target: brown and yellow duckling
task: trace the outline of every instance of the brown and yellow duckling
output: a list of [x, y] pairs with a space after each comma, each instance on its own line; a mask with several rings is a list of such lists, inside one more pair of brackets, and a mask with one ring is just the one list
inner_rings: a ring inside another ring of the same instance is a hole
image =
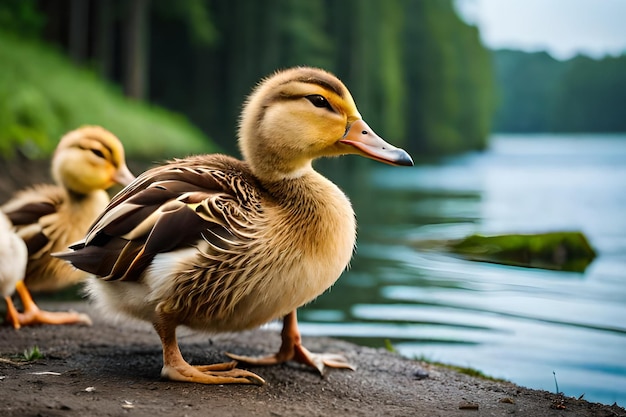
[[318, 157], [356, 154], [394, 165], [413, 165], [410, 155], [379, 138], [362, 119], [348, 90], [335, 76], [320, 69], [298, 67], [279, 72], [260, 83], [247, 100], [240, 120], [239, 143], [245, 161], [222, 155], [205, 155], [176, 160], [145, 172], [114, 198], [83, 240], [58, 256], [101, 278], [88, 280], [91, 299], [106, 312], [142, 319], [152, 323], [162, 342], [164, 363], [161, 376], [174, 380], [213, 384], [238, 383], [263, 383], [262, 379], [253, 373], [235, 368], [236, 362], [191, 367], [182, 357], [176, 338], [176, 328], [180, 325], [211, 332], [228, 332], [254, 328], [275, 319], [284, 317], [281, 348], [275, 355], [259, 358], [230, 355], [234, 359], [254, 364], [273, 364], [294, 360], [313, 366], [322, 372], [325, 367], [351, 368], [342, 356], [311, 353], [302, 346], [297, 325], [296, 309], [317, 297], [334, 283], [349, 263], [354, 249], [356, 232], [355, 217], [349, 200], [339, 188], [312, 168], [312, 161]]
[[16, 327], [33, 324], [47, 324], [90, 323], [90, 319], [86, 315], [72, 312], [49, 312], [40, 310], [31, 297], [30, 291], [54, 291], [82, 281], [89, 275], [83, 271], [77, 270], [65, 262], [51, 256], [51, 252], [66, 250], [69, 245], [84, 237], [90, 226], [110, 201], [106, 190], [116, 183], [126, 186], [135, 178], [126, 166], [123, 146], [117, 137], [100, 126], [85, 126], [67, 133], [59, 142], [52, 159], [51, 171], [56, 184], [40, 184], [18, 192], [0, 208], [13, 224], [15, 232], [24, 240], [28, 249], [28, 262], [25, 274], [15, 287], [22, 301], [24, 312], [18, 314], [9, 297], [8, 320]]

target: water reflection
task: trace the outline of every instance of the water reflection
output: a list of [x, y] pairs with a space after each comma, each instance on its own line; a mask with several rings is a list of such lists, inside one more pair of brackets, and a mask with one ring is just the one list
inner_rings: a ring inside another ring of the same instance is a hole
[[[349, 168], [334, 160], [321, 168], [350, 195], [359, 221], [358, 249], [351, 268], [329, 292], [300, 312], [304, 334], [335, 336], [374, 346], [383, 346], [388, 338], [402, 354], [477, 368], [489, 374], [536, 388], [554, 390], [553, 370], [557, 375], [560, 389], [567, 395], [578, 396], [584, 393], [587, 400], [626, 405], [626, 215], [626, 137], [584, 136], [501, 137], [495, 138], [490, 152], [463, 156], [436, 164], [403, 169], [356, 162]], [[475, 233], [545, 232], [561, 229], [584, 231], [600, 255], [583, 274], [514, 268], [466, 261], [448, 255], [416, 251], [409, 243], [417, 239], [445, 239]]]

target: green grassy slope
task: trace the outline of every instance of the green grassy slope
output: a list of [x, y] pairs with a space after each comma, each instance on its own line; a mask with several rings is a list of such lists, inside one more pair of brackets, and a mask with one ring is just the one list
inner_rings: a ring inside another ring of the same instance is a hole
[[48, 46], [30, 43], [0, 32], [0, 107], [0, 157], [11, 157], [17, 147], [29, 157], [47, 157], [54, 149], [60, 137], [66, 132], [84, 124], [98, 124], [115, 133], [124, 143], [128, 156], [141, 159], [153, 160], [184, 156], [189, 154], [214, 152], [218, 149], [201, 131], [189, 123], [184, 117], [157, 107], [127, 99], [116, 86], [104, 82], [89, 70], [77, 68], [64, 56]]

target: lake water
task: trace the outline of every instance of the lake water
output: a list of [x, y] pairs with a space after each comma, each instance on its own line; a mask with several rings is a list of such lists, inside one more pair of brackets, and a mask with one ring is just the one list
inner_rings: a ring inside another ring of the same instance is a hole
[[[475, 368], [489, 375], [534, 388], [556, 392], [554, 377], [563, 394], [601, 403], [626, 405], [626, 136], [584, 135], [495, 135], [488, 151], [452, 158], [441, 163], [421, 165], [411, 168], [396, 168], [368, 162], [342, 172], [327, 173], [351, 197], [359, 223], [358, 248], [351, 267], [330, 291], [300, 311], [301, 331], [306, 335], [329, 335], [372, 346], [384, 346], [386, 338], [403, 355]], [[544, 232], [558, 230], [583, 230], [599, 255], [583, 274], [511, 267], [467, 261], [442, 253], [420, 251], [411, 244], [418, 240], [455, 238], [474, 233]], [[330, 162], [322, 171], [341, 166], [338, 162]]]

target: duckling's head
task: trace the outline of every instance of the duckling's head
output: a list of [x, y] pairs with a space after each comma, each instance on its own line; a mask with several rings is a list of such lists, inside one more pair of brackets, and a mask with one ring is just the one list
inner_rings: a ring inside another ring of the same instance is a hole
[[96, 190], [105, 190], [115, 184], [128, 185], [135, 178], [126, 165], [123, 146], [116, 136], [104, 128], [97, 126], [84, 126], [69, 132], [63, 136], [56, 149], [52, 161], [52, 174], [56, 182], [71, 191], [78, 194], [87, 194]]
[[239, 145], [245, 160], [250, 164], [252, 169], [261, 179], [274, 180], [297, 177], [310, 168], [312, 160], [321, 157], [348, 154], [356, 154], [393, 165], [413, 165], [411, 158], [405, 151], [389, 144], [379, 137], [363, 120], [349, 91], [337, 77], [321, 69], [306, 67], [295, 67], [277, 73], [262, 81], [253, 91], [245, 103], [239, 126]]

